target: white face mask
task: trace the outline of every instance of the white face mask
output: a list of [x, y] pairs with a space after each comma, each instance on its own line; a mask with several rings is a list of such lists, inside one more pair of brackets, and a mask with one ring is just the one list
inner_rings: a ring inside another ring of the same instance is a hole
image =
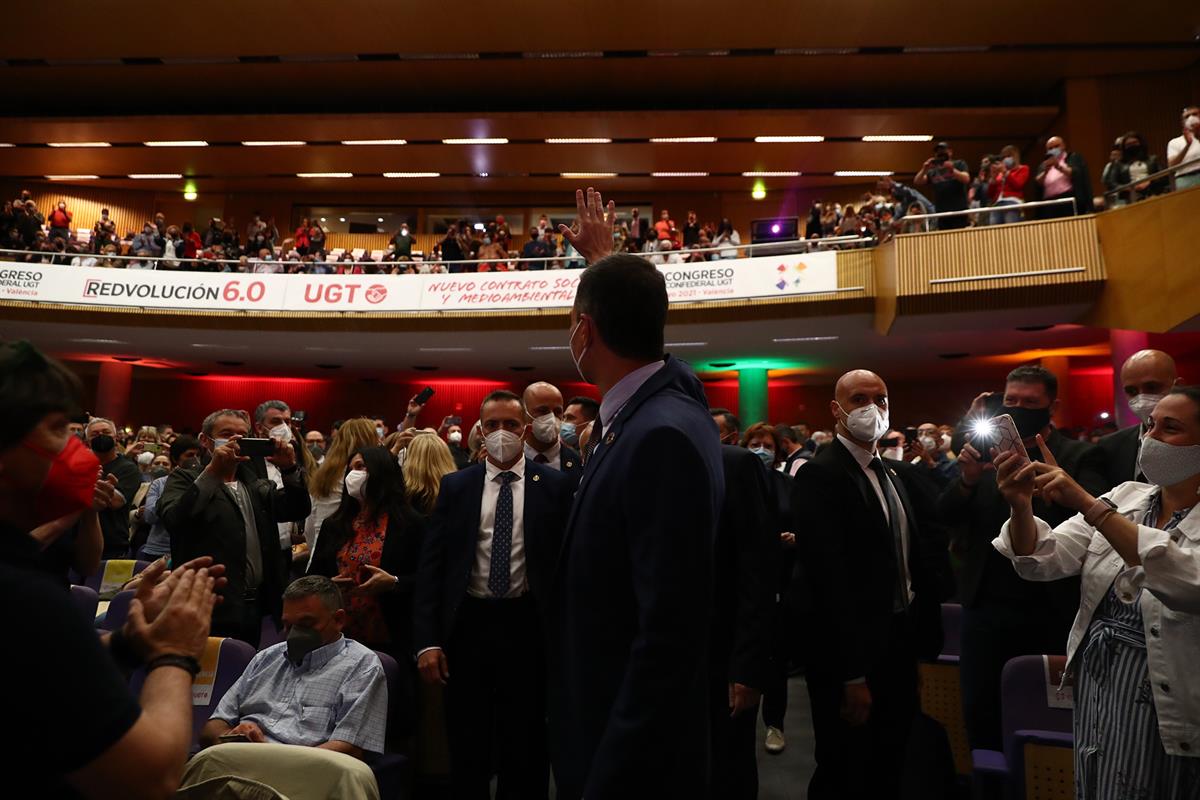
[[352, 470], [347, 473], [344, 482], [346, 493], [361, 502], [363, 502], [368, 476], [367, 470]]
[[904, 448], [898, 446], [885, 449], [886, 450], [881, 451], [881, 457], [882, 457], [898, 461], [903, 460], [904, 452]]
[[381, 439], [383, 438], [386, 432], [385, 428], [381, 426], [376, 426], [375, 431], [376, 429], [377, 436]]
[[485, 439], [485, 444], [489, 458], [496, 464], [507, 464], [516, 460], [522, 451], [522, 440], [520, 436], [510, 431], [501, 428], [486, 434]]
[[946, 432], [941, 435], [940, 445], [939, 447], [943, 452], [947, 452], [950, 450], [952, 442], [952, 436]]
[[1138, 418], [1143, 424], [1148, 424], [1150, 420], [1150, 416], [1157, 403], [1165, 396], [1161, 394], [1150, 394], [1142, 393], [1128, 400], [1128, 404], [1130, 409]]
[[560, 426], [559, 421], [552, 412], [547, 414], [534, 418], [532, 422], [532, 432], [535, 439], [542, 444], [551, 445], [558, 441]]
[[932, 452], [936, 450], [938, 446], [938, 442], [931, 435], [924, 435], [919, 437], [918, 441], [925, 450], [929, 452]]
[[582, 380], [586, 383], [592, 384], [593, 382], [587, 378], [583, 371], [582, 364], [582, 360], [587, 352], [587, 347], [583, 348], [582, 352], [576, 357], [573, 346], [573, 342], [575, 334], [582, 324], [584, 319], [580, 318], [570, 333], [568, 345], [570, 351], [571, 357]]
[[1189, 129], [1193, 130], [1200, 127], [1200, 115], [1191, 114], [1184, 119], [1184, 126]]
[[269, 437], [277, 439], [285, 443], [291, 443], [293, 436], [291, 428], [285, 423], [280, 423], [269, 430]]
[[843, 423], [852, 436], [860, 441], [874, 443], [885, 434], [890, 427], [889, 411], [881, 408], [872, 403], [847, 413], [843, 407], [846, 418]]
[[449, 433], [447, 438], [450, 443], [456, 444], [461, 443], [462, 439], [462, 435], [461, 431], [454, 431]]
[[1158, 486], [1167, 487], [1183, 482], [1200, 473], [1200, 445], [1171, 445], [1147, 435], [1141, 439], [1138, 461], [1139, 468], [1150, 482]]

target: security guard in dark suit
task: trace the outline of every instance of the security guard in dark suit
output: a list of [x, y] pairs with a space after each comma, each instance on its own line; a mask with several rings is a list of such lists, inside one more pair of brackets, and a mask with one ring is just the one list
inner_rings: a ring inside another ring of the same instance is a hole
[[525, 389], [522, 400], [530, 423], [525, 434], [525, 455], [535, 462], [563, 472], [570, 478], [573, 487], [577, 486], [583, 473], [582, 460], [579, 453], [561, 441], [560, 434], [564, 413], [563, 396], [558, 388], [548, 382], [535, 382]]
[[1145, 432], [1150, 415], [1158, 401], [1179, 381], [1174, 360], [1169, 354], [1159, 350], [1141, 350], [1129, 357], [1123, 365], [1120, 373], [1121, 383], [1125, 399], [1139, 423], [1103, 437], [1097, 444], [1106, 461], [1108, 487], [1112, 488], [1131, 480], [1143, 481], [1137, 461], [1141, 439]]

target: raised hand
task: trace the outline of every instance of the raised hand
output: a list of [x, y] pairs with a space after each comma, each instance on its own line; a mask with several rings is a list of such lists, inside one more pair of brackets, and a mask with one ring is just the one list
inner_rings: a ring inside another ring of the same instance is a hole
[[210, 629], [212, 612], [216, 599], [213, 589], [215, 582], [205, 567], [198, 570], [179, 570], [180, 576], [176, 581], [164, 606], [152, 623], [148, 620], [143, 602], [136, 597], [131, 601], [128, 619], [124, 628], [125, 634], [134, 647], [149, 660], [162, 655], [185, 655], [199, 659], [203, 653]]
[[589, 264], [593, 263], [613, 253], [613, 229], [616, 215], [614, 202], [610, 201], [605, 209], [601, 193], [589, 187], [585, 196], [583, 190], [577, 190], [576, 197], [578, 215], [577, 230], [560, 224], [559, 231], [572, 245]]

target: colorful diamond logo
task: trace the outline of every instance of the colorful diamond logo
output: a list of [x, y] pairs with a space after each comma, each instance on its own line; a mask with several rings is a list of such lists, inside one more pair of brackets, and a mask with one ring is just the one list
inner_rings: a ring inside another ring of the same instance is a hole
[[781, 279], [776, 285], [778, 289], [782, 291], [782, 290], [786, 289], [787, 285], [788, 285], [786, 281]]
[[781, 264], [777, 267], [777, 271], [781, 273], [786, 272], [787, 268], [785, 264]]

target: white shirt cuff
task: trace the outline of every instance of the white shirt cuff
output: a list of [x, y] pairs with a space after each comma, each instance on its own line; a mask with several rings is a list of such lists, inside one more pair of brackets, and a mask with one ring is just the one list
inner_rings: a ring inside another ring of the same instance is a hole
[[421, 656], [427, 652], [433, 651], [435, 650], [440, 651], [443, 649], [438, 646], [433, 646], [424, 648], [418, 651], [416, 655], [417, 659], [419, 660]]

